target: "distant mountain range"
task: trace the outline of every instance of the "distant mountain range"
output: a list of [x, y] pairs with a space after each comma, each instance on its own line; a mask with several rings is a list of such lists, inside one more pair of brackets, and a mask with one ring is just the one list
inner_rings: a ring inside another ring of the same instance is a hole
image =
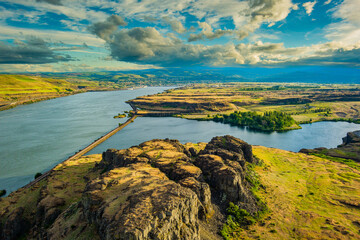
[[268, 68], [207, 68], [203, 67], [189, 68], [176, 68], [156, 69], [136, 70], [120, 71], [98, 72], [60, 73], [40, 73], [36, 74], [44, 77], [63, 78], [70, 78], [103, 81], [109, 81], [123, 85], [133, 86], [134, 85], [168, 85], [185, 84], [197, 82], [207, 83], [216, 82], [294, 82], [344, 84], [360, 84], [360, 69], [340, 67], [316, 67], [313, 66], [309, 67]]

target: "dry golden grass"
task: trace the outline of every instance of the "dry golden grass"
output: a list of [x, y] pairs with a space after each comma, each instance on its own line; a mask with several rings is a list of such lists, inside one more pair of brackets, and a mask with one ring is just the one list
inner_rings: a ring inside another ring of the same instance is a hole
[[[228, 114], [234, 111], [254, 111], [261, 113], [268, 111], [279, 111], [289, 113], [298, 123], [338, 119], [360, 119], [360, 101], [349, 100], [359, 98], [360, 92], [358, 85], [333, 85], [286, 83], [282, 84], [278, 83], [234, 83], [230, 84], [220, 84], [216, 85], [206, 84], [201, 84], [192, 86], [169, 90], [163, 93], [138, 98], [130, 101], [142, 110], [140, 113], [144, 115], [154, 113], [161, 116], [161, 113], [169, 112], [180, 117], [188, 119], [206, 119], [216, 114]], [[330, 108], [331, 112], [314, 112], [314, 110], [321, 108]], [[310, 109], [307, 109], [306, 102], [300, 102], [304, 100], [310, 101]], [[278, 87], [281, 89], [272, 89]]]
[[3, 198], [0, 203], [0, 216], [6, 212], [10, 212], [20, 206], [25, 208], [25, 216], [29, 217], [36, 213], [36, 208], [40, 194], [41, 188], [45, 187], [49, 195], [60, 198], [65, 200], [64, 209], [73, 203], [79, 201], [86, 183], [83, 176], [87, 176], [92, 179], [99, 172], [91, 172], [90, 169], [94, 167], [95, 163], [101, 161], [101, 154], [96, 155], [85, 156], [79, 159], [65, 162], [58, 165], [50, 175], [50, 176], [40, 181], [30, 188], [22, 188], [10, 194], [9, 197]]

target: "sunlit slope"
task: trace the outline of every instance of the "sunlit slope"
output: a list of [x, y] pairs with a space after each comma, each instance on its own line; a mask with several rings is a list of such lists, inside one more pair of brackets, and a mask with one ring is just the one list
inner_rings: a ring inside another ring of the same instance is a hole
[[0, 74], [0, 110], [8, 109], [20, 104], [30, 103], [52, 98], [63, 96], [74, 93], [92, 90], [104, 90], [113, 89], [112, 86], [103, 85], [100, 86], [99, 82], [82, 80], [64, 79], [54, 79], [35, 76], [17, 75], [12, 75]]
[[0, 75], [0, 94], [16, 94], [34, 92], [39, 92], [43, 93], [50, 92], [61, 92], [74, 90], [75, 86], [67, 81], [63, 80], [44, 78], [34, 76], [16, 75]]
[[246, 238], [273, 239], [360, 239], [360, 171], [340, 163], [333, 162], [326, 159], [277, 149], [255, 146], [253, 149], [255, 156], [264, 161], [264, 166], [256, 166], [256, 171], [260, 176], [260, 180], [264, 187], [259, 193], [260, 197], [265, 200], [270, 210], [269, 217], [240, 234]]
[[[251, 225], [247, 225], [242, 228], [234, 229], [229, 239], [360, 239], [360, 171], [343, 164], [314, 156], [258, 146], [253, 146], [253, 154], [264, 162], [259, 166], [255, 166], [255, 171], [258, 175], [262, 186], [255, 193], [267, 206], [268, 211]], [[83, 157], [76, 160], [67, 161], [57, 166], [48, 178], [42, 180], [30, 188], [23, 188], [13, 193], [8, 197], [0, 199], [0, 225], [7, 229], [15, 229], [4, 223], [9, 219], [16, 219], [11, 224], [15, 225], [25, 219], [38, 227], [27, 233], [29, 228], [22, 230], [24, 239], [30, 239], [38, 234], [32, 231], [36, 229], [41, 229], [52, 236], [60, 236], [64, 231], [69, 233], [65, 239], [100, 239], [95, 223], [85, 222], [83, 208], [85, 203], [96, 203], [100, 199], [116, 205], [105, 205], [108, 209], [113, 210], [108, 214], [112, 214], [118, 205], [130, 200], [111, 188], [112, 185], [126, 183], [131, 176], [130, 187], [136, 182], [139, 187], [147, 189], [155, 183], [145, 181], [143, 173], [133, 173], [134, 169], [119, 169], [107, 174], [105, 169], [93, 167], [102, 160], [100, 154]], [[106, 191], [99, 198], [92, 198], [84, 201], [84, 192], [88, 191], [86, 187], [90, 181], [94, 181], [96, 189], [94, 193]], [[221, 236], [214, 236], [221, 230], [216, 228], [219, 224], [210, 229], [203, 229], [202, 237], [208, 234], [213, 237], [203, 239], [219, 239]], [[177, 156], [173, 151], [168, 150], [166, 154], [170, 159]], [[225, 218], [210, 217], [208, 221], [219, 220], [225, 221]], [[147, 151], [148, 156], [158, 156], [156, 151]], [[142, 211], [152, 213], [154, 209], [143, 207]], [[155, 167], [149, 165], [146, 171], [156, 171]], [[102, 174], [106, 174], [103, 180], [95, 180]], [[108, 188], [100, 188], [103, 183], [109, 184]], [[139, 149], [133, 149], [134, 153]]]

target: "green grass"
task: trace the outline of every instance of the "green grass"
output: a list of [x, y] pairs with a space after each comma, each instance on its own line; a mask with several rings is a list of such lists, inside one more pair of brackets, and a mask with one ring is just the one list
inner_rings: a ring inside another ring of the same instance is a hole
[[5, 110], [23, 104], [27, 104], [58, 97], [93, 90], [111, 90], [118, 89], [121, 87], [114, 83], [107, 81], [92, 81], [66, 78], [64, 79], [55, 79], [36, 76], [18, 75], [0, 74], [0, 110]]
[[255, 166], [254, 170], [259, 176], [260, 181], [263, 186], [257, 192], [258, 196], [266, 203], [270, 214], [264, 220], [250, 226], [242, 231], [241, 238], [248, 239], [297, 239], [360, 239], [359, 228], [355, 223], [360, 215], [360, 208], [351, 207], [347, 202], [360, 203], [360, 171], [344, 164], [343, 160], [339, 162], [323, 157], [314, 156], [258, 146], [253, 146], [255, 156], [265, 163], [261, 166]]
[[260, 176], [255, 170], [257, 166], [265, 167], [262, 160], [258, 160], [258, 164], [253, 164], [247, 163], [246, 166], [247, 170], [245, 178], [251, 187], [251, 191], [256, 198], [259, 209], [257, 212], [252, 215], [250, 214], [244, 209], [238, 208], [240, 207], [230, 202], [227, 211], [227, 218], [220, 232], [221, 236], [226, 240], [235, 239], [239, 238], [244, 229], [248, 229], [252, 225], [256, 224], [256, 223], [261, 221], [269, 212], [268, 207], [259, 194], [259, 192], [263, 187], [260, 180]]
[[70, 89], [76, 86], [64, 80], [57, 80], [38, 77], [34, 76], [14, 75], [0, 75], [0, 94], [19, 94], [33, 92], [41, 93], [58, 92], [67, 92], [66, 88]]
[[311, 153], [308, 155], [312, 155], [316, 156], [333, 161], [334, 162], [342, 163], [348, 166], [360, 171], [360, 164], [354, 160], [341, 158], [329, 156], [324, 154], [316, 153]]

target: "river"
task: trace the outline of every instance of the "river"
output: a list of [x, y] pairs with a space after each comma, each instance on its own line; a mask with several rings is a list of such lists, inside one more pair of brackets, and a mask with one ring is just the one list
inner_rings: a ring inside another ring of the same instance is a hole
[[[108, 92], [91, 92], [69, 96], [17, 107], [13, 109], [0, 112], [0, 189], [5, 189], [9, 192], [13, 191], [31, 181], [36, 173], [46, 171], [117, 126], [120, 121], [124, 123], [125, 119], [113, 119], [113, 116], [123, 111], [132, 109], [125, 101], [139, 96], [153, 94], [169, 88], [162, 87], [153, 87], [140, 89]], [[208, 141], [215, 136], [229, 134], [244, 140], [252, 144], [278, 148], [293, 151], [297, 151], [303, 148], [328, 147], [335, 147], [342, 142], [341, 138], [345, 136], [347, 132], [360, 129], [360, 125], [343, 122], [324, 122], [302, 125], [303, 129], [284, 132], [263, 133], [215, 122], [198, 121], [175, 118], [143, 118], [139, 117], [132, 123], [103, 143], [88, 153], [100, 153], [109, 148], [121, 149], [136, 145], [144, 141], [156, 138], [169, 138], [178, 139], [181, 143], [190, 142]]]
[[37, 172], [43, 172], [50, 169], [57, 164], [94, 141], [117, 126], [119, 122], [125, 122], [127, 119], [113, 119], [114, 116], [121, 112], [132, 109], [125, 101], [141, 96], [158, 93], [168, 89], [168, 87], [149, 87], [134, 90], [95, 92], [90, 92], [63, 97], [40, 102], [28, 105], [24, 105], [8, 110], [0, 112], [0, 190], [5, 189], [9, 192], [13, 191], [33, 180], [34, 176]]

